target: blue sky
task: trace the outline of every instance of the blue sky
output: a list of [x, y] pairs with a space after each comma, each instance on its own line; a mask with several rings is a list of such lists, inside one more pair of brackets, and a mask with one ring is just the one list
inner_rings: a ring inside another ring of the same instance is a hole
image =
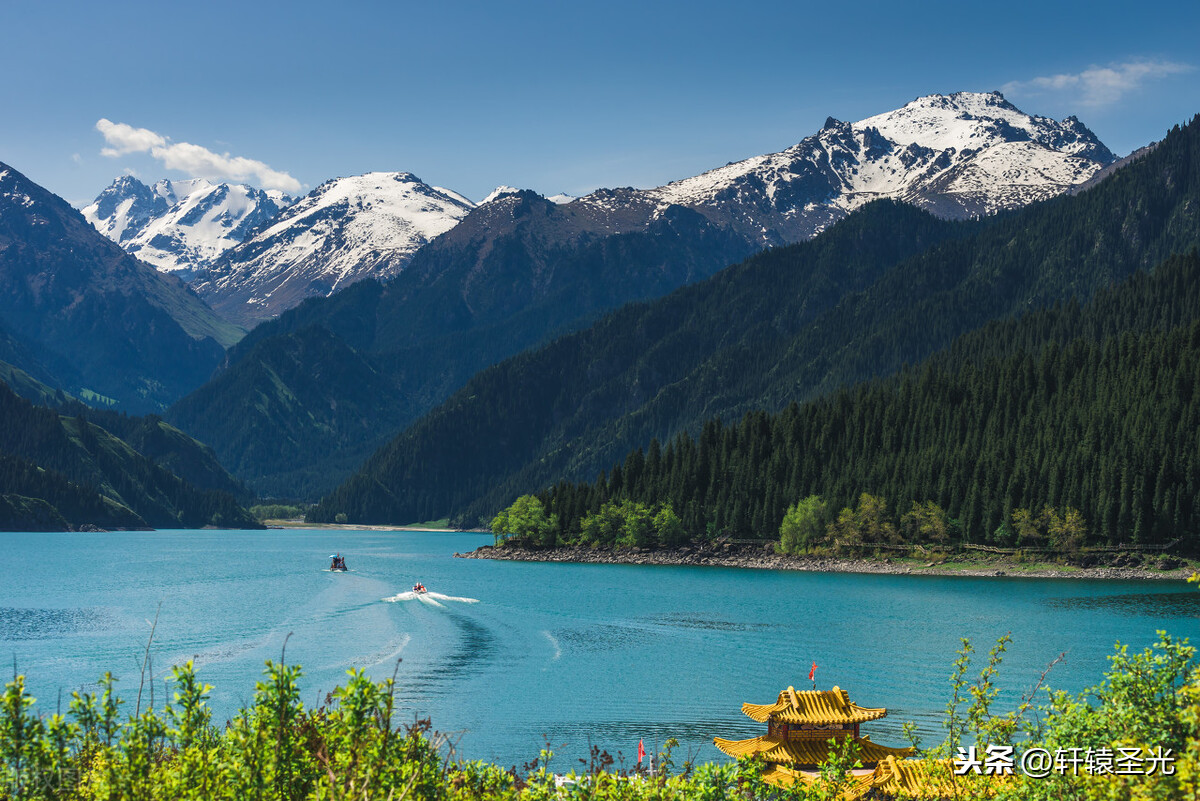
[[1200, 113], [1200, 3], [1014, 2], [1003, 4], [936, 3], [674, 2], [430, 2], [116, 3], [0, 2], [0, 25], [6, 33], [0, 66], [0, 159], [74, 203], [86, 202], [126, 170], [146, 180], [199, 174], [303, 192], [332, 177], [376, 170], [405, 170], [478, 200], [499, 183], [578, 195], [600, 186], [654, 186], [752, 155], [780, 150], [816, 131], [828, 116], [857, 121], [929, 93], [999, 90], [1024, 111], [1060, 118], [1074, 113], [1120, 155]]

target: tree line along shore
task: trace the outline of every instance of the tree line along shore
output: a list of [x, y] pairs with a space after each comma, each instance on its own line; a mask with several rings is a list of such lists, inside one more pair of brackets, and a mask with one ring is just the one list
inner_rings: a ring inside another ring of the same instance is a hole
[[732, 538], [725, 534], [692, 537], [669, 501], [653, 506], [627, 498], [602, 502], [597, 510], [566, 526], [553, 509], [554, 496], [522, 496], [490, 521], [495, 545], [482, 547], [465, 557], [517, 560], [638, 564], [713, 565], [756, 568], [885, 573], [922, 572], [933, 574], [1109, 577], [1122, 578], [1187, 578], [1193, 562], [1176, 553], [1182, 537], [1168, 543], [1149, 545], [1089, 545], [1087, 524], [1078, 509], [1046, 507], [1036, 514], [1025, 508], [1013, 509], [999, 529], [1014, 547], [970, 543], [963, 535], [961, 525], [934, 502], [911, 502], [908, 511], [898, 515], [890, 513], [885, 499], [862, 492], [855, 506], [846, 506], [835, 514], [820, 496], [811, 495], [786, 508], [776, 538]]
[[716, 542], [668, 549], [618, 549], [583, 546], [566, 546], [544, 549], [522, 547], [510, 543], [500, 546], [485, 545], [471, 552], [454, 554], [459, 558], [594, 564], [727, 567], [753, 569], [904, 575], [942, 575], [992, 577], [1105, 579], [1121, 580], [1186, 580], [1199, 565], [1195, 560], [1117, 552], [1105, 554], [1100, 558], [1057, 558], [1044, 554], [1001, 554], [969, 551], [949, 552], [930, 549], [905, 556], [890, 555], [880, 552], [851, 557], [816, 553], [795, 555], [779, 553], [773, 544]]

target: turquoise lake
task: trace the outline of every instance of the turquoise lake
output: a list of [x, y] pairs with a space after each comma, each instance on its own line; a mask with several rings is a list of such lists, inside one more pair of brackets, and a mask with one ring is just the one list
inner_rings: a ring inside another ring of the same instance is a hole
[[[382, 680], [398, 669], [398, 700], [404, 719], [430, 717], [438, 730], [453, 733], [461, 756], [521, 766], [549, 742], [558, 755], [552, 767], [567, 771], [593, 744], [625, 757], [676, 736], [681, 755], [723, 761], [710, 738], [757, 736], [763, 727], [740, 714], [741, 702], [769, 703], [789, 684], [805, 690], [814, 660], [818, 689], [839, 685], [863, 706], [887, 706], [889, 716], [862, 729], [879, 743], [900, 746], [902, 722], [916, 720], [928, 745], [941, 740], [939, 721], [949, 695], [948, 677], [961, 636], [973, 639], [978, 669], [996, 638], [1011, 631], [1013, 640], [1000, 672], [1000, 711], [1008, 710], [1061, 651], [1068, 656], [1049, 673], [1048, 684], [1076, 692], [1099, 681], [1117, 640], [1139, 650], [1155, 642], [1157, 629], [1194, 640], [1199, 633], [1200, 593], [1184, 583], [828, 574], [708, 568], [546, 564], [454, 559], [492, 538], [476, 534], [303, 530], [255, 532], [193, 531], [0, 535], [11, 565], [0, 586], [0, 661], [24, 674], [41, 710], [51, 711], [110, 669], [132, 710], [151, 622], [159, 616], [152, 651], [156, 703], [162, 705], [170, 665], [194, 658], [220, 722], [251, 699], [265, 659], [278, 660], [288, 633], [286, 661], [304, 666], [303, 701], [315, 705], [355, 666]], [[419, 580], [436, 596], [394, 600]], [[345, 554], [350, 573], [329, 573], [329, 554]]]

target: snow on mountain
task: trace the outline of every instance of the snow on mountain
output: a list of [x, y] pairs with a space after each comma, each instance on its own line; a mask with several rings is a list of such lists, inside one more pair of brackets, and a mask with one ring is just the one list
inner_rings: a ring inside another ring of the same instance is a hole
[[[492, 190], [478, 205], [480, 206], [505, 196], [519, 194], [522, 190], [511, 186], [501, 185]], [[576, 199], [576, 197], [565, 193], [552, 195], [545, 198], [555, 204], [561, 205], [569, 203]]]
[[450, 189], [438, 186], [431, 186], [432, 189], [444, 196], [473, 208], [478, 204], [465, 196]]
[[997, 93], [959, 93], [918, 98], [900, 109], [848, 124], [830, 118], [821, 130], [782, 152], [757, 156], [653, 189], [629, 192], [606, 190], [583, 197], [578, 202], [605, 207], [651, 198], [663, 208], [670, 204], [689, 206], [767, 245], [807, 239], [858, 206], [879, 198], [893, 198], [918, 205], [944, 217], [959, 218], [982, 215], [1052, 197], [1086, 181], [1114, 160], [1113, 154], [1074, 116], [1059, 122], [1043, 117], [1026, 115]]
[[[757, 246], [786, 244], [809, 238], [867, 202], [881, 198], [903, 200], [950, 219], [983, 215], [1045, 199], [1083, 184], [1115, 160], [1112, 153], [1074, 116], [1061, 121], [1025, 114], [995, 92], [923, 96], [901, 108], [850, 124], [830, 118], [821, 130], [781, 152], [757, 156], [653, 189], [602, 189], [580, 198], [560, 194], [549, 199], [570, 213], [564, 230], [604, 235], [642, 230], [674, 204], [691, 208]], [[389, 278], [401, 270], [422, 245], [458, 224], [476, 205], [460, 194], [422, 183], [411, 174], [380, 172], [329, 181], [278, 214], [269, 211], [285, 199], [251, 189], [197, 180], [158, 183], [152, 189], [129, 177], [117, 180], [84, 212], [96, 227], [134, 253], [165, 270], [186, 269], [199, 293], [232, 320], [248, 325], [277, 314], [314, 295], [327, 295], [364, 277]], [[500, 185], [482, 201], [489, 225], [516, 226], [525, 193]]]
[[409, 173], [375, 172], [327, 181], [299, 200], [242, 244], [228, 251], [204, 274], [197, 277], [193, 287], [219, 312], [248, 326], [293, 307], [306, 297], [329, 294], [363, 278], [388, 278], [399, 272], [422, 245], [453, 227], [476, 206], [460, 194], [425, 184]]
[[278, 191], [265, 191], [239, 184], [213, 183], [202, 178], [174, 181], [161, 180], [151, 188], [131, 176], [124, 176], [105, 189], [93, 203], [83, 209], [83, 214], [99, 231], [120, 244], [128, 252], [164, 272], [175, 272], [186, 278], [207, 267], [226, 250], [242, 242], [251, 231], [274, 216], [292, 200]]
[[165, 200], [142, 182], [131, 176], [126, 175], [117, 179], [108, 187], [102, 191], [92, 203], [82, 209], [82, 214], [96, 229], [112, 240], [123, 245], [134, 237], [150, 219], [166, 212], [168, 205]]
[[477, 205], [481, 206], [503, 196], [516, 194], [521, 191], [517, 188], [505, 185], [500, 185], [493, 190]]

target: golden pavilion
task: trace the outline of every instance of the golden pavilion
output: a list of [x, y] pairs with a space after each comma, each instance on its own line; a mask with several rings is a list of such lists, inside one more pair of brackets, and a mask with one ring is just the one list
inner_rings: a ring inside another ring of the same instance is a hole
[[850, 700], [847, 692], [836, 686], [830, 691], [796, 691], [792, 686], [781, 692], [775, 704], [764, 705], [744, 703], [741, 710], [749, 717], [768, 726], [764, 736], [741, 740], [714, 739], [714, 744], [727, 755], [734, 757], [761, 755], [768, 764], [763, 776], [765, 780], [780, 785], [790, 785], [797, 779], [806, 779], [804, 771], [814, 771], [829, 758], [830, 741], [852, 738], [858, 746], [858, 758], [865, 768], [874, 768], [891, 758], [901, 758], [913, 755], [913, 748], [891, 748], [873, 743], [868, 736], [860, 736], [860, 724], [885, 717], [886, 708], [862, 708]]

